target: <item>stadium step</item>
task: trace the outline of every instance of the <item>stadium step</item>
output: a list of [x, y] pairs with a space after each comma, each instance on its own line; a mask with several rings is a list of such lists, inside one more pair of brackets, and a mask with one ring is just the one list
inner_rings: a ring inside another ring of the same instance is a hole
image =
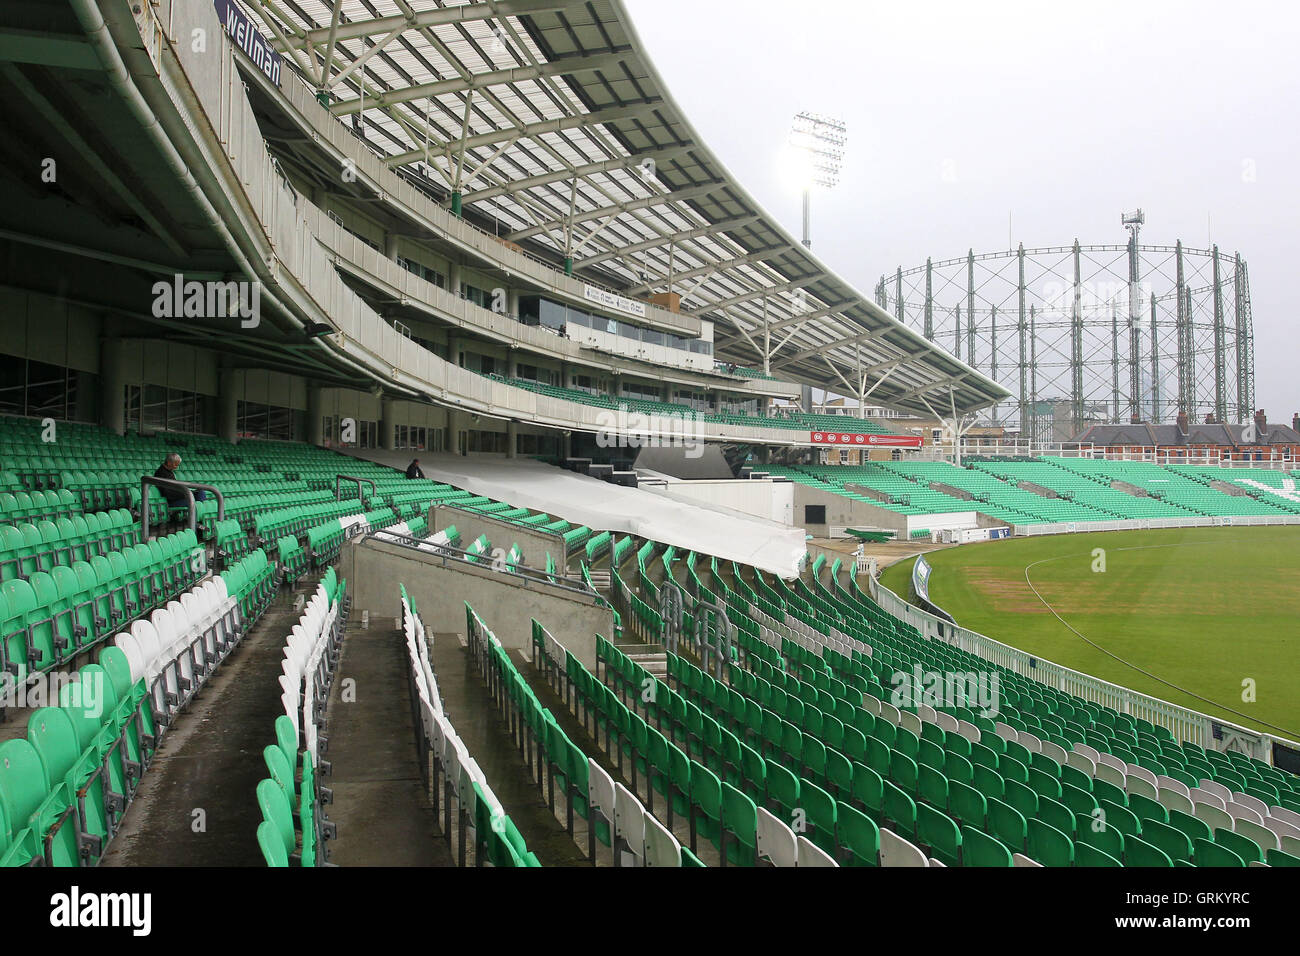
[[[122, 823], [122, 828], [101, 861], [101, 866], [261, 866], [262, 856], [255, 837], [261, 814], [252, 795], [266, 768], [249, 754], [261, 754], [268, 729], [282, 709], [277, 693], [284, 636], [298, 618], [295, 592], [282, 592], [176, 721], [157, 752]], [[315, 587], [315, 581], [302, 580], [300, 591]]]
[[[663, 824], [667, 819], [662, 794], [656, 792], [652, 802], [647, 789], [649, 782], [644, 773], [639, 773], [634, 787], [630, 774], [632, 759], [626, 754], [618, 756], [616, 743], [611, 749], [606, 749], [606, 737], [599, 731], [593, 735], [570, 708], [570, 704], [549, 685], [535, 662], [529, 664], [516, 652], [512, 652], [539, 703], [549, 710], [565, 735], [616, 781], [629, 789], [647, 809], [652, 805], [657, 819]], [[685, 814], [679, 813], [674, 816], [672, 832], [681, 845], [689, 843], [689, 828]], [[574, 839], [579, 846], [587, 846], [586, 822], [576, 816]], [[608, 847], [597, 845], [596, 866], [613, 866], [612, 853]], [[710, 846], [701, 847], [701, 856], [711, 864], [717, 864], [717, 856]], [[623, 770], [619, 769], [621, 759]]]
[[602, 569], [591, 569], [589, 573], [592, 585], [602, 594], [608, 596], [611, 584], [611, 571], [607, 568]]
[[[530, 777], [525, 763], [511, 739], [510, 734], [462, 643], [464, 635], [458, 632], [436, 632], [430, 656], [444, 710], [467, 749], [482, 770], [502, 808], [520, 832], [529, 850], [537, 856], [543, 866], [568, 866], [587, 865], [585, 856], [550, 809]], [[408, 736], [402, 742], [413, 749], [413, 738]]]
[[330, 862], [342, 866], [454, 866], [450, 850], [440, 836], [437, 817], [424, 786], [415, 743], [415, 731], [409, 701], [406, 654], [401, 632], [391, 626], [392, 619], [372, 618], [368, 629], [355, 617], [348, 625], [328, 708], [327, 734], [330, 745], [322, 757], [332, 765], [328, 784], [334, 793], [329, 816], [338, 826], [339, 838], [331, 844]]
[[662, 651], [656, 652], [626, 653], [627, 657], [631, 660], [645, 669], [647, 673], [660, 679], [666, 679], [668, 669], [667, 664], [667, 653]]

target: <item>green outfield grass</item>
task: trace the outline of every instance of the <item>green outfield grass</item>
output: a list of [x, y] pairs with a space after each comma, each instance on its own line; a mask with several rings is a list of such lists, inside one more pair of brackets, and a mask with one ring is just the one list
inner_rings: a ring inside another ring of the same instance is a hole
[[[1300, 527], [1229, 527], [1062, 535], [973, 544], [927, 554], [933, 569], [929, 596], [962, 625], [1042, 658], [1160, 698], [1248, 726], [1300, 740]], [[1030, 581], [1061, 617], [1090, 640], [1137, 667], [1216, 703], [1211, 704], [1168, 686], [1089, 645], [1055, 618], [1026, 582], [1027, 565]], [[912, 558], [884, 570], [883, 583], [901, 596], [909, 597]], [[1255, 702], [1242, 701], [1244, 680], [1255, 681]], [[1105, 549], [1105, 572], [1093, 571], [1096, 548]]]

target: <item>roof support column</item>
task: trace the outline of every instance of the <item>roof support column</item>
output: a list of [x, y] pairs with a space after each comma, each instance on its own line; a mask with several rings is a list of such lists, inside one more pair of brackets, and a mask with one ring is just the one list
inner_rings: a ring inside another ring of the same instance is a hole
[[765, 294], [762, 299], [764, 332], [763, 349], [763, 371], [764, 375], [770, 375], [771, 342], [770, 339], [770, 328], [768, 308], [768, 298]]
[[102, 339], [100, 352], [101, 386], [100, 413], [101, 425], [119, 436], [125, 434], [126, 423], [125, 402], [127, 384], [125, 342], [120, 337]]
[[578, 182], [576, 177], [572, 180], [568, 213], [565, 223], [564, 233], [565, 239], [564, 271], [567, 276], [572, 276], [574, 259], [573, 239], [574, 219], [576, 204], [576, 193]]
[[323, 410], [323, 389], [318, 383], [309, 382], [307, 386], [307, 441], [311, 444], [319, 446], [324, 445]]
[[456, 169], [451, 196], [451, 213], [459, 219], [462, 213], [463, 195], [462, 189], [466, 154], [466, 143], [468, 136], [470, 116], [474, 91], [471, 87], [466, 93], [461, 135], [456, 160]]
[[235, 385], [235, 373], [233, 369], [223, 368], [219, 374], [218, 403], [218, 437], [227, 442], [235, 443], [238, 429], [238, 396]]
[[857, 392], [856, 396], [858, 408], [858, 419], [865, 419], [866, 379], [861, 360], [861, 345], [855, 345], [855, 380], [857, 384]]
[[955, 394], [950, 387], [949, 392], [949, 405], [950, 415], [946, 416], [937, 412], [922, 393], [917, 395], [919, 399], [946, 430], [950, 431], [953, 437], [953, 460], [955, 465], [961, 466], [961, 443], [963, 438], [973, 426], [976, 419], [974, 415], [962, 416], [957, 413], [955, 406]]

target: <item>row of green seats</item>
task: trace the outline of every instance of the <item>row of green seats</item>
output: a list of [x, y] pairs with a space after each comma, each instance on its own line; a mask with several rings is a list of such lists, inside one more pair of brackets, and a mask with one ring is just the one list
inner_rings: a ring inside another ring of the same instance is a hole
[[70, 491], [62, 490], [0, 492], [0, 524], [13, 524], [71, 517], [84, 511], [82, 504]]
[[[62, 686], [57, 704], [36, 708], [28, 718], [26, 737], [16, 737], [0, 743], [0, 866], [46, 865], [67, 867], [96, 865], [113, 839], [152, 755], [154, 729], [144, 679], [132, 683], [127, 656], [115, 646], [102, 649], [98, 662], [80, 667], [77, 682]], [[85, 687], [95, 687], [94, 695], [82, 693]]]
[[143, 544], [136, 544], [110, 554], [31, 574], [28, 579], [13, 578], [0, 585], [0, 684], [9, 679], [19, 685], [30, 676], [51, 669], [92, 647], [117, 629], [172, 599], [200, 578], [206, 572], [193, 531], [186, 531]]
[[39, 570], [48, 571], [58, 565], [70, 565], [76, 561], [87, 561], [139, 542], [139, 533], [130, 513], [124, 508], [112, 512], [79, 514], [69, 518], [11, 525], [0, 525], [0, 581], [29, 576]]

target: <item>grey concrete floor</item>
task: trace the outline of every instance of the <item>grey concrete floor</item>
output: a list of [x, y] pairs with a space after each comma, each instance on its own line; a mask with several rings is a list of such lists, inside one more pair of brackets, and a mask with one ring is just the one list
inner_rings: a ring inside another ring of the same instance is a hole
[[274, 720], [282, 711], [278, 681], [285, 638], [301, 613], [293, 609], [294, 596], [316, 586], [304, 579], [294, 592], [282, 592], [248, 635], [217, 670], [167, 734], [122, 822], [122, 827], [101, 862], [101, 866], [264, 866], [255, 835], [262, 817], [255, 798], [256, 783], [268, 775], [262, 755], [263, 748], [274, 741]]
[[575, 838], [571, 838], [560, 820], [565, 814], [564, 802], [557, 799], [557, 812], [552, 814], [545, 794], [530, 778], [529, 770], [475, 667], [460, 634], [443, 632], [434, 635], [431, 651], [431, 659], [446, 714], [472, 756], [479, 765], [494, 793], [532, 851], [544, 866], [586, 866], [586, 833], [580, 817], [575, 824]]
[[[300, 614], [293, 601], [315, 588], [315, 580], [304, 579], [293, 592], [282, 592], [253, 629], [214, 674], [169, 731], [101, 864], [105, 866], [263, 866], [255, 835], [261, 816], [255, 797], [256, 784], [268, 775], [261, 750], [274, 741], [274, 720], [281, 712], [278, 682], [284, 639]], [[446, 839], [422, 778], [408, 688], [406, 648], [400, 634], [387, 619], [372, 619], [367, 629], [355, 618], [348, 627], [324, 727], [332, 773], [321, 781], [335, 793], [325, 813], [338, 825], [338, 839], [329, 841], [330, 862], [343, 866], [455, 866], [455, 838]], [[530, 771], [471, 660], [461, 634], [446, 632], [435, 635], [430, 652], [445, 711], [528, 845], [545, 866], [588, 866], [586, 822], [576, 816], [573, 836], [565, 830], [566, 803], [558, 792], [554, 812], [549, 808], [543, 770]], [[593, 740], [524, 655], [514, 652], [514, 662], [572, 740], [616, 778], [631, 786], [599, 742]], [[17, 711], [0, 729], [5, 737], [25, 732], [27, 712]], [[612, 866], [612, 850], [598, 845], [597, 866]], [[689, 839], [684, 821], [676, 820], [674, 829], [683, 844]], [[655, 814], [664, 820], [663, 799], [656, 795]], [[646, 781], [638, 780], [638, 797], [646, 801]]]
[[327, 712], [328, 750], [321, 756], [332, 764], [332, 774], [321, 781], [333, 791], [334, 803], [325, 809], [338, 828], [338, 839], [331, 842], [330, 862], [342, 866], [451, 866], [455, 862], [439, 831], [437, 818], [427, 796], [419, 762], [408, 684], [408, 661], [404, 639], [388, 619], [372, 617], [367, 630], [354, 617], [347, 630]]
[[[549, 709], [569, 739], [600, 765], [615, 780], [632, 790], [648, 811], [653, 806], [653, 815], [667, 827], [668, 821], [666, 802], [662, 794], [656, 792], [650, 797], [647, 780], [643, 774], [638, 774], [634, 786], [631, 776], [631, 760], [625, 756], [623, 760], [623, 772], [619, 771], [619, 758], [617, 753], [606, 752], [604, 735], [594, 736], [584, 727], [581, 717], [572, 713], [560, 695], [551, 689], [541, 673], [516, 652], [512, 652], [516, 665], [526, 677], [531, 688], [541, 704]], [[673, 814], [671, 831], [683, 847], [690, 847], [689, 823], [685, 815]], [[700, 838], [697, 842], [697, 855], [708, 867], [720, 864], [720, 854], [707, 840]], [[612, 849], [598, 846], [598, 865], [612, 865]], [[581, 839], [584, 847], [586, 839], [584, 830]], [[610, 746], [612, 751], [616, 745], [612, 740]]]

